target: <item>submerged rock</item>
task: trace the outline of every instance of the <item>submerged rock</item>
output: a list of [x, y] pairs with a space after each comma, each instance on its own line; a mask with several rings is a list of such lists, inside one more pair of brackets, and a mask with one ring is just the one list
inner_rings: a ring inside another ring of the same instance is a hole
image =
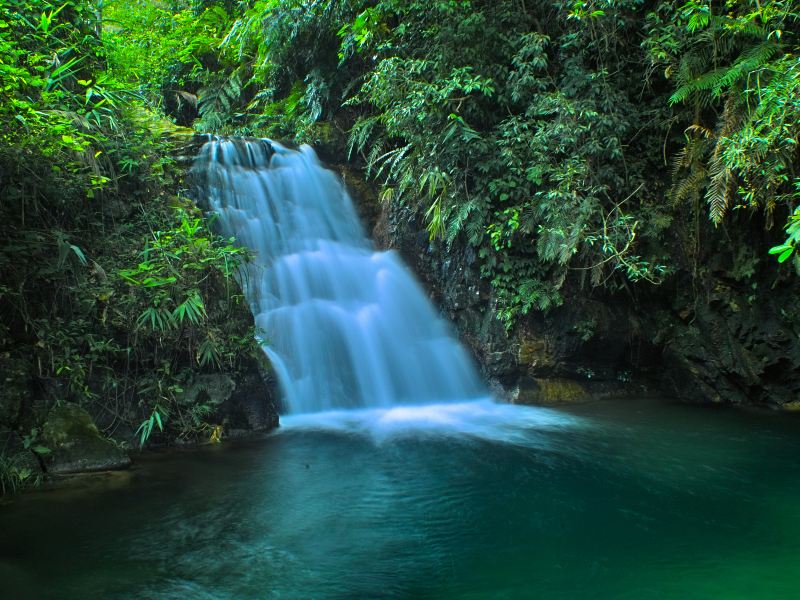
[[52, 409], [43, 427], [42, 444], [50, 450], [45, 459], [46, 470], [50, 473], [59, 474], [122, 469], [127, 468], [130, 464], [130, 458], [126, 452], [101, 435], [89, 414], [82, 408], [74, 404], [65, 404]]

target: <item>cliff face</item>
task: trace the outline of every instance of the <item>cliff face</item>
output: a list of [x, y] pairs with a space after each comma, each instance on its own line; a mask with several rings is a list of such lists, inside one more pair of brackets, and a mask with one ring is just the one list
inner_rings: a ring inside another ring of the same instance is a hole
[[663, 382], [669, 391], [682, 399], [727, 403], [760, 405], [792, 410], [800, 407], [800, 384], [795, 376], [800, 366], [799, 322], [796, 301], [798, 289], [794, 279], [786, 279], [773, 264], [765, 264], [759, 277], [737, 277], [736, 268], [713, 259], [704, 267], [697, 280], [699, 288], [695, 294], [688, 285], [676, 290], [669, 303], [660, 304], [651, 319], [656, 341], [663, 351]]
[[794, 302], [799, 292], [796, 275], [773, 264], [764, 247], [741, 250], [734, 256], [717, 251], [710, 232], [706, 254], [692, 267], [681, 267], [661, 286], [634, 286], [614, 294], [579, 288], [563, 290], [565, 304], [548, 312], [527, 314], [508, 332], [497, 318], [495, 297], [488, 282], [481, 278], [475, 250], [457, 240], [450, 248], [429, 239], [421, 214], [410, 206], [379, 205], [374, 190], [357, 181], [356, 174], [340, 167], [378, 246], [398, 251], [420, 278], [445, 316], [453, 323], [462, 341], [470, 348], [496, 395], [513, 402], [547, 403], [580, 399], [587, 396], [661, 394], [684, 401], [757, 405], [788, 410], [800, 409], [800, 384], [794, 376], [800, 366], [800, 316]]

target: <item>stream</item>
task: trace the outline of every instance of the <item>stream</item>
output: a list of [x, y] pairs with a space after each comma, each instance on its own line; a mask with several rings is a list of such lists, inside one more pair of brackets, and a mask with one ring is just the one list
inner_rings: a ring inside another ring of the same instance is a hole
[[789, 417], [638, 399], [596, 402], [556, 409], [496, 405], [485, 401], [284, 416], [282, 428], [263, 440], [141, 458], [127, 475], [87, 489], [38, 492], [0, 511], [0, 571], [5, 599], [61, 599], [478, 598], [797, 598], [800, 592], [796, 571], [800, 550], [800, 421]]

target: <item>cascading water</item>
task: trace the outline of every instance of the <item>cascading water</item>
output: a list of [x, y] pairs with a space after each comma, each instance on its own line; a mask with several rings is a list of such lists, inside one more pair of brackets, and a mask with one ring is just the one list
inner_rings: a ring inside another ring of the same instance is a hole
[[389, 407], [398, 405], [437, 403], [478, 398], [487, 394], [466, 352], [452, 336], [446, 323], [440, 319], [417, 282], [394, 251], [377, 252], [364, 234], [348, 194], [339, 178], [321, 165], [312, 149], [306, 145], [296, 151], [267, 140], [213, 139], [204, 145], [196, 164], [204, 199], [218, 216], [224, 235], [233, 236], [255, 255], [242, 272], [243, 287], [259, 329], [263, 331], [264, 347], [279, 377], [287, 413], [301, 414], [345, 408]]

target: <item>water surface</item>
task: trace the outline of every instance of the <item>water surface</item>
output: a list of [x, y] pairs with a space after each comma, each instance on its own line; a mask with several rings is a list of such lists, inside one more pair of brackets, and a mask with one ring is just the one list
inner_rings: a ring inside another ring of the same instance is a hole
[[588, 404], [560, 410], [492, 405], [485, 401], [436, 406], [348, 411], [285, 418], [283, 430], [262, 441], [140, 461], [127, 484], [85, 494], [58, 492], [35, 494], [0, 510], [0, 576], [6, 598], [122, 599], [403, 598], [798, 598], [800, 594], [797, 566], [800, 561], [800, 422], [792, 418], [628, 400]]

